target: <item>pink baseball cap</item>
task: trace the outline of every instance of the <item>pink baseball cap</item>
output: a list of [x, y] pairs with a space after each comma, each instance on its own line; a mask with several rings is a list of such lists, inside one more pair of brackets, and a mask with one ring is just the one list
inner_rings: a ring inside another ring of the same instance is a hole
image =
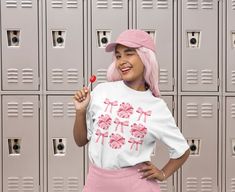
[[151, 36], [146, 32], [141, 30], [135, 29], [130, 29], [121, 33], [118, 37], [115, 42], [111, 43], [108, 44], [105, 49], [106, 52], [110, 52], [114, 51], [117, 44], [120, 44], [128, 47], [135, 48], [144, 47], [150, 49], [154, 52], [156, 51], [155, 45], [153, 40]]

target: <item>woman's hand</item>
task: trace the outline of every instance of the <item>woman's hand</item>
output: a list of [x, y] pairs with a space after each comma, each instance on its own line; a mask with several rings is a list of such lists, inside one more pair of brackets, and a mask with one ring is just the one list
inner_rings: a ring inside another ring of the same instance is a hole
[[77, 91], [74, 96], [73, 99], [75, 105], [75, 109], [77, 110], [81, 110], [85, 111], [89, 103], [90, 99], [90, 89], [89, 91], [88, 87], [83, 87], [83, 89]]

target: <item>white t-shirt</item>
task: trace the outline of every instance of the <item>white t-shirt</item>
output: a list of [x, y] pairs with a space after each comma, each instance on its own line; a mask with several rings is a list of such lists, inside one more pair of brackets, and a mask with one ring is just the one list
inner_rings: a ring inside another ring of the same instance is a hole
[[161, 99], [153, 96], [150, 90], [144, 91], [137, 91], [125, 85], [124, 81], [118, 81], [114, 82], [109, 82], [100, 84], [95, 87], [91, 94], [91, 99], [87, 111], [87, 135], [89, 142], [89, 155], [90, 161], [99, 167], [109, 169], [116, 169], [129, 166], [133, 166], [139, 163], [152, 160], [150, 158], [155, 146], [156, 140], [159, 140], [168, 146], [170, 158], [174, 159], [182, 156], [189, 147], [185, 139], [176, 125], [174, 119], [165, 102]]

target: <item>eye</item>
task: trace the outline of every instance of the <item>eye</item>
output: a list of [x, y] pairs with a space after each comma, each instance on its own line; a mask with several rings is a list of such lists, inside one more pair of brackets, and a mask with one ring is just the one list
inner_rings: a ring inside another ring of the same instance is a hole
[[119, 55], [114, 56], [117, 58], [115, 59], [120, 59], [122, 57]]

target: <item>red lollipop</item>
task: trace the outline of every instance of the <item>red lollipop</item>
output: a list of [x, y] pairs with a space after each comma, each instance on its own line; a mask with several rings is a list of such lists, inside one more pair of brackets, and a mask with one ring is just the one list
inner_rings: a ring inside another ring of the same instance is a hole
[[94, 83], [96, 80], [96, 76], [94, 75], [92, 75], [89, 80], [90, 81], [88, 85], [88, 89], [89, 87], [90, 89], [91, 83]]

